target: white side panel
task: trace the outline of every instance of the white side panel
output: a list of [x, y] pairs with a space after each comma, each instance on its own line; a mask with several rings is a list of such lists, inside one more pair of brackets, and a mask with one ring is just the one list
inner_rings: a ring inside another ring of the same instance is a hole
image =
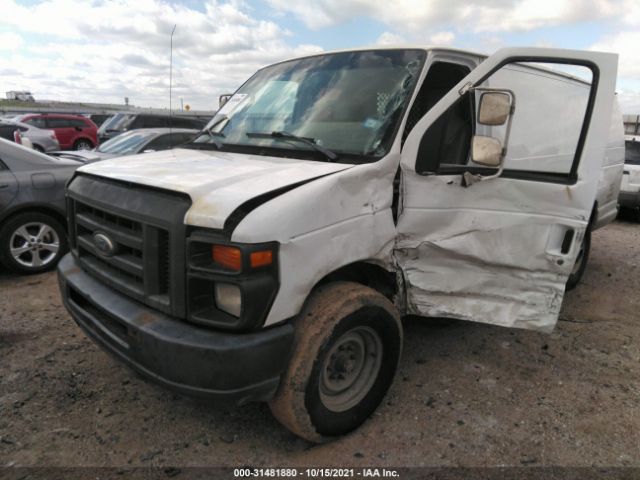
[[598, 191], [597, 195], [598, 207], [597, 220], [593, 228], [600, 228], [614, 221], [618, 212], [618, 198], [621, 185], [621, 179], [624, 167], [624, 128], [621, 113], [616, 99], [613, 106], [609, 133], [605, 156], [603, 162], [602, 172], [598, 184]]
[[629, 173], [623, 176], [621, 186], [621, 191], [633, 193], [640, 192], [640, 165], [627, 165], [623, 168]]
[[391, 211], [393, 180], [399, 161], [399, 154], [391, 154], [378, 162], [359, 166], [320, 178], [276, 198], [250, 212], [236, 228], [232, 236], [233, 241], [249, 243], [267, 241], [278, 241], [280, 245], [280, 288], [265, 324], [273, 324], [291, 317], [298, 313], [312, 288], [325, 276], [343, 266], [359, 261], [365, 261], [378, 264], [391, 271], [395, 269], [391, 256], [396, 233]]
[[[548, 331], [554, 326], [562, 300], [564, 287], [578, 253], [578, 247], [588, 224], [587, 219], [579, 207], [580, 197], [585, 195], [586, 185], [582, 183], [571, 188], [539, 183], [503, 179], [475, 184], [469, 188], [461, 188], [459, 176], [420, 177], [421, 183], [415, 184], [415, 178], [408, 179], [407, 190], [419, 188], [440, 200], [440, 206], [429, 209], [427, 216], [424, 209], [407, 207], [404, 211], [398, 228], [402, 233], [398, 241], [396, 256], [403, 270], [408, 285], [407, 300], [409, 313], [456, 318], [499, 325]], [[568, 229], [575, 229], [575, 239], [571, 248], [565, 255], [560, 252], [563, 236]], [[540, 198], [540, 203], [535, 205], [525, 202], [527, 198]], [[563, 218], [542, 214], [543, 211], [563, 214]], [[513, 198], [521, 198], [521, 202], [514, 202]]]

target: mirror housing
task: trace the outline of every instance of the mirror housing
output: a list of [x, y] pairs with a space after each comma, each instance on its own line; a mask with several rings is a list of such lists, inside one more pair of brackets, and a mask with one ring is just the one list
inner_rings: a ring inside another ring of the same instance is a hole
[[471, 157], [473, 162], [483, 166], [492, 167], [497, 168], [501, 166], [503, 158], [503, 148], [501, 143], [498, 139], [491, 137], [478, 135], [474, 135], [472, 142]]
[[219, 108], [222, 108], [228, 101], [233, 95], [234, 94], [223, 94], [219, 96]]
[[505, 92], [497, 92], [483, 92], [480, 98], [478, 116], [478, 123], [482, 125], [495, 126], [504, 125], [512, 112], [512, 99], [511, 95]]

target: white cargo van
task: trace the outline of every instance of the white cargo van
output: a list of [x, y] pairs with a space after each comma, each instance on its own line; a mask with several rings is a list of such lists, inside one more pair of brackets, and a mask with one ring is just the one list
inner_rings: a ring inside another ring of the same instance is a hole
[[632, 135], [625, 135], [625, 163], [619, 197], [619, 203], [621, 207], [629, 209], [635, 210], [637, 215], [640, 208], [640, 136]]
[[574, 286], [585, 269], [591, 230], [614, 219], [623, 164], [623, 128], [614, 93], [618, 56], [604, 53], [532, 48], [503, 49], [490, 57], [443, 48], [393, 48], [357, 50], [315, 55], [276, 64], [259, 70], [229, 99], [194, 142], [174, 150], [94, 164], [80, 168], [68, 186], [71, 253], [58, 265], [63, 302], [82, 329], [102, 347], [147, 377], [186, 394], [235, 402], [268, 401], [275, 416], [294, 433], [316, 442], [356, 429], [376, 408], [393, 380], [402, 348], [402, 316], [447, 317], [510, 327], [550, 331], [556, 323], [566, 286]]

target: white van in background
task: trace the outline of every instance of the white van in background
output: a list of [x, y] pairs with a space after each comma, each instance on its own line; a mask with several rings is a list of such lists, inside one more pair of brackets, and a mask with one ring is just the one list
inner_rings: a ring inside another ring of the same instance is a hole
[[233, 402], [268, 401], [274, 415], [295, 434], [318, 442], [353, 430], [375, 411], [394, 378], [402, 347], [402, 316], [443, 317], [549, 332], [557, 321], [565, 290], [579, 282], [588, 258], [590, 231], [614, 219], [623, 163], [623, 123], [614, 97], [618, 55], [595, 52], [532, 48], [503, 49], [488, 57], [455, 49], [414, 47], [364, 49], [320, 54], [278, 63], [259, 70], [228, 100], [194, 141], [174, 150], [99, 162], [80, 168], [68, 184], [70, 252], [58, 265], [60, 288], [66, 308], [86, 334], [120, 360], [152, 380], [186, 394]]
[[625, 135], [625, 163], [619, 197], [619, 203], [621, 208], [631, 209], [637, 212], [640, 208], [640, 136]]

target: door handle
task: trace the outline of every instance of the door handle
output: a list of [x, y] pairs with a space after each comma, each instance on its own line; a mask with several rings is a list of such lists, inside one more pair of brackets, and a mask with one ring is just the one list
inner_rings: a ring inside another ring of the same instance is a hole
[[0, 184], [0, 189], [7, 188], [9, 185], [10, 184]]
[[568, 254], [572, 245], [575, 233], [575, 230], [571, 228], [567, 230], [564, 236], [563, 241], [561, 247], [561, 253], [564, 255]]

